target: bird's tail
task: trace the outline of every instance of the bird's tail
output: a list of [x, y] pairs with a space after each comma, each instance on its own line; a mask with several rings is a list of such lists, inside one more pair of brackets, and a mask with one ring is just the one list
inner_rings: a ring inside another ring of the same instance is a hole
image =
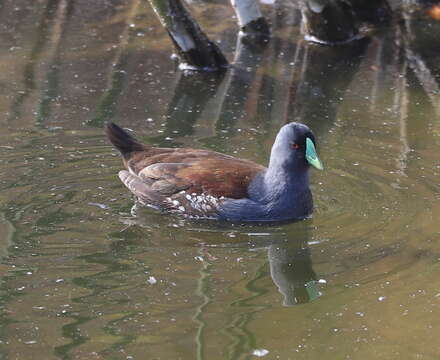
[[110, 141], [116, 149], [118, 149], [124, 158], [128, 157], [130, 153], [136, 151], [140, 151], [145, 150], [145, 146], [138, 142], [133, 136], [123, 129], [114, 123], [111, 122], [107, 124], [106, 131], [107, 136]]

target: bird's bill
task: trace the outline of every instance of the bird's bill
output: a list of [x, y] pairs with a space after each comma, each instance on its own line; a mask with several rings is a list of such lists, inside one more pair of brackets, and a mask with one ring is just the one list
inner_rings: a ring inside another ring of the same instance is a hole
[[321, 161], [318, 157], [313, 141], [309, 138], [307, 136], [306, 141], [306, 153], [305, 157], [309, 164], [316, 168], [320, 170], [323, 170], [323, 166]]

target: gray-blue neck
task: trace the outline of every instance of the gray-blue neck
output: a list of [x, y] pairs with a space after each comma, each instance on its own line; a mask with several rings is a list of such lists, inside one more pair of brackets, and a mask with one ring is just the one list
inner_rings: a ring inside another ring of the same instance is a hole
[[304, 142], [307, 135], [308, 128], [300, 124], [291, 123], [280, 129], [272, 149], [268, 168], [254, 178], [248, 188], [248, 197], [241, 199], [230, 199], [222, 203], [219, 213], [220, 218], [236, 221], [278, 221], [303, 218], [311, 214], [313, 210], [313, 201], [311, 192], [309, 188], [309, 166], [305, 156]]
[[302, 189], [308, 189], [309, 183], [309, 167], [302, 154], [298, 151], [292, 151], [290, 143], [284, 134], [280, 132], [277, 137], [275, 142], [272, 148], [268, 168], [264, 175], [264, 184], [270, 188], [273, 187], [283, 186], [288, 188], [292, 186], [298, 191]]
[[266, 171], [256, 178], [250, 187], [249, 192], [251, 198], [262, 203], [285, 203], [284, 206], [288, 207], [288, 204], [294, 204], [297, 199], [305, 194], [310, 192], [309, 187], [309, 177], [308, 166], [299, 153], [295, 153], [289, 148], [291, 144], [285, 144], [277, 140], [272, 149], [269, 165]]
[[[273, 163], [264, 174], [261, 189], [267, 201], [276, 201], [282, 198], [295, 198], [302, 195], [303, 192], [309, 192], [309, 176], [308, 169], [304, 168], [293, 168], [291, 167], [287, 168], [278, 164], [274, 167]], [[268, 194], [270, 198], [266, 198]]]

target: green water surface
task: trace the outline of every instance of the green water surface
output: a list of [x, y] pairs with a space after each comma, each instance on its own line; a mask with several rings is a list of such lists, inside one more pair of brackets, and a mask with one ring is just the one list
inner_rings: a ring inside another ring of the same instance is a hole
[[[192, 12], [234, 65], [223, 76], [183, 74], [176, 68], [169, 39], [145, 1], [0, 0], [0, 359], [143, 359], [154, 360], [331, 359], [439, 359], [440, 293], [440, 88], [440, 24], [420, 12], [410, 10], [373, 37], [339, 49], [308, 44], [301, 38], [301, 15], [289, 2], [263, 6], [264, 13], [271, 23], [273, 35], [269, 44], [258, 46], [239, 42], [231, 5], [226, 2], [193, 2]], [[297, 223], [268, 226], [218, 224], [185, 219], [135, 207], [132, 197], [116, 176], [123, 163], [104, 137], [103, 124], [110, 120], [135, 131], [142, 140], [153, 145], [212, 149], [266, 164], [277, 129], [290, 120], [304, 122], [314, 130], [325, 171], [312, 171], [311, 182], [316, 208], [313, 218]]]

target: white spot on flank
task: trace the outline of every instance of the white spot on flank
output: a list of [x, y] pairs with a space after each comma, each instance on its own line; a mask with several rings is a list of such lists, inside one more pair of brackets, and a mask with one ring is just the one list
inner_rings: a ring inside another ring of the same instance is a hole
[[185, 211], [185, 208], [183, 206], [179, 206], [179, 208], [178, 209], [183, 212]]
[[186, 199], [191, 200], [192, 200], [192, 199], [191, 195], [187, 194], [186, 195]]
[[172, 202], [174, 206], [179, 206], [180, 205], [179, 201], [175, 200], [172, 201]]
[[137, 175], [131, 167], [128, 167], [129, 173], [133, 175], [137, 176]]

